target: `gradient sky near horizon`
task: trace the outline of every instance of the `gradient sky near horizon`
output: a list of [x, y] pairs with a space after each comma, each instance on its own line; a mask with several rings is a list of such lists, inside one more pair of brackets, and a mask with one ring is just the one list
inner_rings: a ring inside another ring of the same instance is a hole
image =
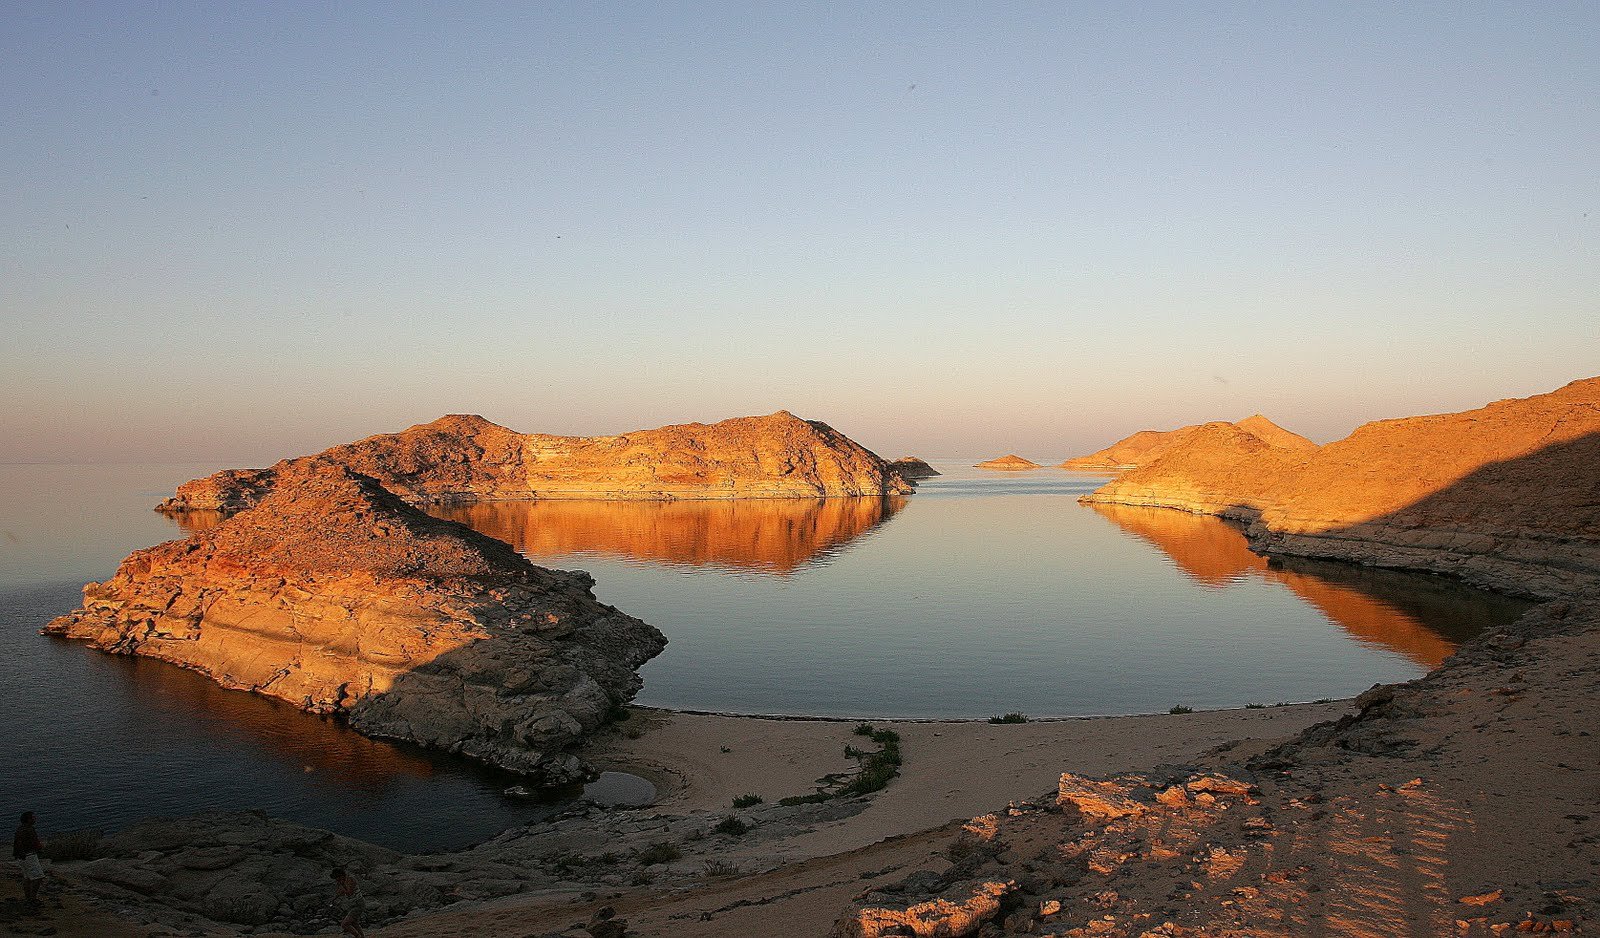
[[1045, 461], [1097, 448], [1136, 429], [1263, 414], [1322, 441], [1370, 419], [1467, 408], [1600, 374], [1600, 5], [1593, 3], [731, 4], [13, 3], [0, 8], [0, 434], [0, 462], [208, 461], [254, 465], [455, 412], [476, 412], [519, 430], [591, 434], [785, 409], [831, 424], [884, 455], [1021, 453]]

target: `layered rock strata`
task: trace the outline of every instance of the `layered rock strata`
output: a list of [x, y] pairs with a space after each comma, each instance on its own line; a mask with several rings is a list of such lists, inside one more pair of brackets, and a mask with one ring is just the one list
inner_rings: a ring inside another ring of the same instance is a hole
[[[1071, 458], [1059, 464], [1058, 468], [1086, 471], [1123, 470], [1136, 468], [1155, 459], [1184, 442], [1195, 431], [1214, 424], [1188, 426], [1169, 431], [1142, 430], [1090, 455]], [[1316, 444], [1304, 437], [1282, 428], [1264, 416], [1257, 414], [1230, 425], [1252, 435], [1271, 445], [1280, 448], [1310, 450], [1316, 448]]]
[[565, 751], [598, 727], [642, 686], [635, 670], [665, 647], [658, 630], [595, 600], [589, 575], [544, 569], [528, 562], [505, 544], [415, 509], [368, 478], [337, 466], [314, 463], [284, 467], [257, 504], [200, 533], [133, 553], [110, 580], [85, 586], [83, 607], [48, 624], [46, 632], [89, 642], [104, 651], [157, 658], [203, 672], [224, 686], [281, 698], [308, 712], [339, 714], [363, 734], [413, 741], [556, 782], [576, 780], [585, 770]]
[[158, 508], [169, 513], [197, 510], [235, 511], [255, 504], [283, 473], [301, 466], [337, 466], [368, 476], [413, 504], [529, 499], [703, 499], [909, 495], [915, 485], [891, 469], [887, 462], [827, 425], [781, 411], [767, 416], [735, 418], [708, 425], [694, 423], [599, 437], [574, 437], [518, 433], [475, 415], [452, 415], [396, 433], [378, 435], [307, 456], [282, 461], [269, 468], [228, 470], [186, 483]]
[[1281, 448], [1223, 425], [1206, 425], [1172, 450], [1083, 498], [1087, 502], [1160, 506], [1236, 518], [1248, 523], [1252, 546], [1264, 552], [1301, 555], [1445, 573], [1491, 589], [1542, 599], [1600, 583], [1600, 378], [1590, 378], [1534, 397], [1501, 401], [1467, 412], [1379, 421], [1362, 426], [1345, 439], [1313, 450]]
[[1042, 468], [1040, 464], [1014, 454], [1009, 454], [1004, 456], [988, 460], [975, 464], [976, 468], [1007, 471], [1024, 471]]

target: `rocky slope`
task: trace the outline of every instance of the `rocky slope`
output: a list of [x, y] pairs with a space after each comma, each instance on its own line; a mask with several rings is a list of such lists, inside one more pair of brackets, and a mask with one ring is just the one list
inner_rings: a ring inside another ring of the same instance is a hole
[[168, 512], [203, 510], [234, 511], [255, 504], [285, 470], [306, 465], [340, 466], [373, 478], [390, 491], [415, 504], [522, 499], [705, 499], [882, 495], [911, 493], [914, 484], [892, 471], [882, 459], [826, 425], [781, 411], [767, 416], [735, 418], [708, 425], [693, 423], [602, 437], [573, 437], [518, 433], [474, 415], [452, 415], [393, 434], [381, 434], [306, 457], [285, 460], [267, 469], [227, 470], [183, 484], [159, 509]]
[[889, 463], [890, 469], [906, 479], [917, 480], [938, 476], [942, 474], [921, 458], [913, 456], [904, 456]]
[[203, 532], [130, 554], [110, 581], [85, 586], [83, 607], [48, 624], [46, 632], [88, 641], [104, 651], [153, 657], [202, 671], [224, 686], [275, 696], [309, 712], [340, 714], [365, 734], [409, 740], [557, 782], [580, 778], [584, 770], [566, 751], [600, 725], [641, 687], [636, 669], [664, 648], [665, 638], [654, 628], [595, 600], [588, 575], [534, 567], [508, 546], [451, 522], [427, 516], [365, 477], [341, 467], [315, 462], [283, 467], [258, 503]]
[[[1067, 459], [1058, 468], [1087, 471], [1132, 469], [1151, 461], [1184, 442], [1196, 431], [1211, 424], [1188, 426], [1169, 431], [1142, 430], [1090, 455]], [[1280, 427], [1264, 416], [1258, 414], [1231, 424], [1271, 445], [1289, 449], [1315, 449], [1316, 443]]]
[[1467, 412], [1379, 421], [1362, 426], [1347, 438], [1313, 450], [1280, 448], [1222, 425], [1205, 425], [1169, 452], [1084, 497], [1086, 502], [1150, 505], [1228, 516], [1249, 522], [1253, 546], [1266, 552], [1320, 557], [1446, 573], [1492, 589], [1543, 599], [1600, 582], [1600, 378], [1593, 377], [1535, 397], [1501, 401]]
[[1023, 471], [1041, 468], [1040, 464], [1014, 454], [984, 461], [975, 465], [976, 468], [1007, 471]]

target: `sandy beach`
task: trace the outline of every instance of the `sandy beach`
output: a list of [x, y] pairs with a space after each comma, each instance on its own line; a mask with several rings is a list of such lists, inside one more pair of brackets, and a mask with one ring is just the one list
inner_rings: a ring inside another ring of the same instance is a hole
[[[713, 879], [691, 889], [657, 890], [648, 887], [599, 896], [562, 893], [456, 906], [371, 931], [391, 936], [520, 936], [562, 932], [610, 905], [637, 935], [711, 936], [763, 934], [779, 922], [794, 935], [825, 935], [852, 899], [874, 880], [902, 877], [929, 862], [960, 823], [1016, 800], [1033, 799], [1053, 790], [1061, 772], [1112, 773], [1167, 763], [1185, 764], [1236, 740], [1239, 757], [1290, 737], [1306, 727], [1348, 713], [1349, 701], [1261, 709], [1053, 720], [997, 725], [982, 721], [877, 721], [874, 725], [900, 732], [906, 759], [900, 775], [860, 813], [786, 839], [731, 851], [725, 859], [746, 868], [773, 867], [756, 875]], [[637, 740], [618, 734], [596, 745], [590, 755], [601, 766], [646, 775], [660, 786], [659, 802], [643, 811], [670, 814], [729, 808], [734, 797], [753, 793], [769, 801], [810, 791], [819, 775], [851, 768], [842, 748], [853, 741], [853, 721], [807, 720], [677, 713], [639, 708], [626, 726], [644, 730]]]

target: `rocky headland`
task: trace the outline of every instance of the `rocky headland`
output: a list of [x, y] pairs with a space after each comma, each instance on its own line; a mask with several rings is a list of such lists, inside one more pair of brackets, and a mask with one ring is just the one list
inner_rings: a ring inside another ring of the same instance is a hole
[[1445, 573], [1499, 591], [1543, 600], [1600, 582], [1600, 378], [1590, 378], [1534, 397], [1501, 401], [1467, 412], [1379, 421], [1362, 426], [1345, 439], [1314, 449], [1280, 447], [1225, 424], [1204, 425], [1173, 449], [1084, 497], [1085, 502], [1157, 506], [1223, 516], [1246, 522], [1253, 548], [1268, 554], [1291, 554]]
[[1040, 464], [1015, 454], [1009, 454], [1004, 456], [988, 460], [975, 464], [976, 468], [1005, 471], [1024, 471], [1042, 468]]
[[[1127, 470], [1148, 463], [1185, 442], [1196, 431], [1216, 424], [1198, 424], [1167, 431], [1141, 430], [1093, 454], [1071, 458], [1059, 464], [1057, 468], [1084, 471]], [[1317, 445], [1306, 438], [1280, 427], [1264, 416], [1257, 414], [1229, 425], [1252, 435], [1273, 446], [1290, 449], [1314, 449]]]
[[230, 512], [254, 505], [282, 474], [301, 466], [337, 466], [372, 478], [413, 505], [525, 499], [682, 499], [803, 498], [910, 494], [915, 484], [894, 471], [887, 462], [827, 425], [780, 411], [770, 415], [729, 419], [712, 424], [689, 423], [610, 436], [578, 437], [518, 433], [475, 415], [451, 415], [395, 433], [377, 435], [308, 456], [284, 460], [269, 468], [227, 470], [185, 483], [158, 510], [171, 513], [208, 510]]
[[915, 480], [935, 477], [942, 474], [921, 458], [913, 456], [904, 456], [889, 463], [890, 469], [906, 479]]
[[282, 467], [259, 501], [201, 533], [133, 553], [110, 580], [85, 586], [83, 607], [48, 624], [45, 632], [86, 641], [107, 652], [153, 657], [202, 672], [224, 686], [280, 698], [308, 712], [340, 715], [363, 734], [412, 741], [560, 784], [582, 778], [586, 770], [569, 751], [639, 691], [638, 667], [660, 652], [666, 641], [656, 629], [595, 600], [589, 576], [535, 567], [507, 545], [452, 522], [427, 516], [366, 477], [339, 466], [314, 462]]

